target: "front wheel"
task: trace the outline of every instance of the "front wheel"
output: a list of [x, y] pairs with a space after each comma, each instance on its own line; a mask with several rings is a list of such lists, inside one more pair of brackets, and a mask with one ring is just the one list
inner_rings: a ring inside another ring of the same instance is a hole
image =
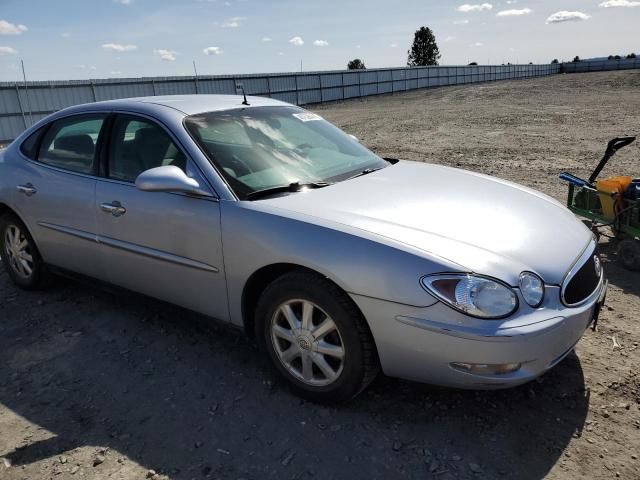
[[378, 361], [372, 336], [362, 315], [350, 298], [335, 285], [322, 277], [304, 272], [296, 272], [281, 277], [268, 286], [260, 298], [256, 312], [259, 334], [276, 368], [298, 394], [310, 400], [325, 403], [345, 401], [355, 396], [373, 380], [379, 371]]

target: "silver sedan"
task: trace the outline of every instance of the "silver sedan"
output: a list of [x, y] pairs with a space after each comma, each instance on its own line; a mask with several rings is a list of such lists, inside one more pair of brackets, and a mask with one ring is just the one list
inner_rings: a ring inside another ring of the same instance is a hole
[[544, 373], [569, 354], [598, 313], [607, 289], [594, 238], [588, 229], [558, 202], [536, 191], [495, 178], [443, 166], [381, 158], [318, 115], [270, 98], [201, 95], [139, 98], [80, 105], [57, 112], [34, 125], [0, 154], [0, 250], [5, 269], [18, 286], [29, 289], [41, 287], [49, 272], [63, 271], [90, 277], [185, 307], [244, 329], [263, 346], [278, 371], [297, 393], [316, 401], [344, 401], [362, 391], [378, 374], [461, 388], [502, 388], [522, 384]]

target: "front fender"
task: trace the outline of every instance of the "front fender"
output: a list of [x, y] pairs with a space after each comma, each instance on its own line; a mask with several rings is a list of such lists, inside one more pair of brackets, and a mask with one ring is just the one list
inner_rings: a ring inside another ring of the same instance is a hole
[[314, 222], [307, 221], [298, 214], [294, 218], [263, 209], [248, 202], [221, 201], [223, 247], [229, 297], [230, 317], [232, 323], [242, 326], [242, 292], [247, 281], [253, 273], [265, 266], [280, 263], [295, 264], [314, 270], [330, 279], [348, 293], [419, 307], [426, 307], [438, 302], [420, 286], [420, 278], [426, 274], [441, 271], [463, 270], [461, 266], [431, 259], [423, 252], [405, 250], [385, 239], [354, 228], [324, 224], [314, 217]]

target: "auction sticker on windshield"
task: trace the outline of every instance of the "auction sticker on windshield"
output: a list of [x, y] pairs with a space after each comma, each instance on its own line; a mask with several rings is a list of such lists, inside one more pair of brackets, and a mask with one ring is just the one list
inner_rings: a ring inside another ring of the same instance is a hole
[[304, 122], [313, 121], [323, 120], [324, 119], [320, 116], [316, 114], [309, 112], [305, 112], [303, 113], [297, 113], [293, 114], [293, 116]]

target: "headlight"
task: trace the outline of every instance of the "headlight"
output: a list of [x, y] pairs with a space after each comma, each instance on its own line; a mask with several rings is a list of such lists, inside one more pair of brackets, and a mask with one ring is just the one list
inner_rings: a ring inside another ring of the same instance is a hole
[[445, 274], [422, 277], [422, 284], [428, 291], [453, 308], [471, 316], [487, 319], [495, 319], [507, 317], [517, 309], [518, 303], [517, 296], [511, 287], [497, 280], [468, 274]]
[[524, 299], [531, 307], [536, 308], [540, 306], [544, 298], [545, 289], [543, 281], [535, 274], [530, 272], [523, 272], [520, 276], [520, 289]]

